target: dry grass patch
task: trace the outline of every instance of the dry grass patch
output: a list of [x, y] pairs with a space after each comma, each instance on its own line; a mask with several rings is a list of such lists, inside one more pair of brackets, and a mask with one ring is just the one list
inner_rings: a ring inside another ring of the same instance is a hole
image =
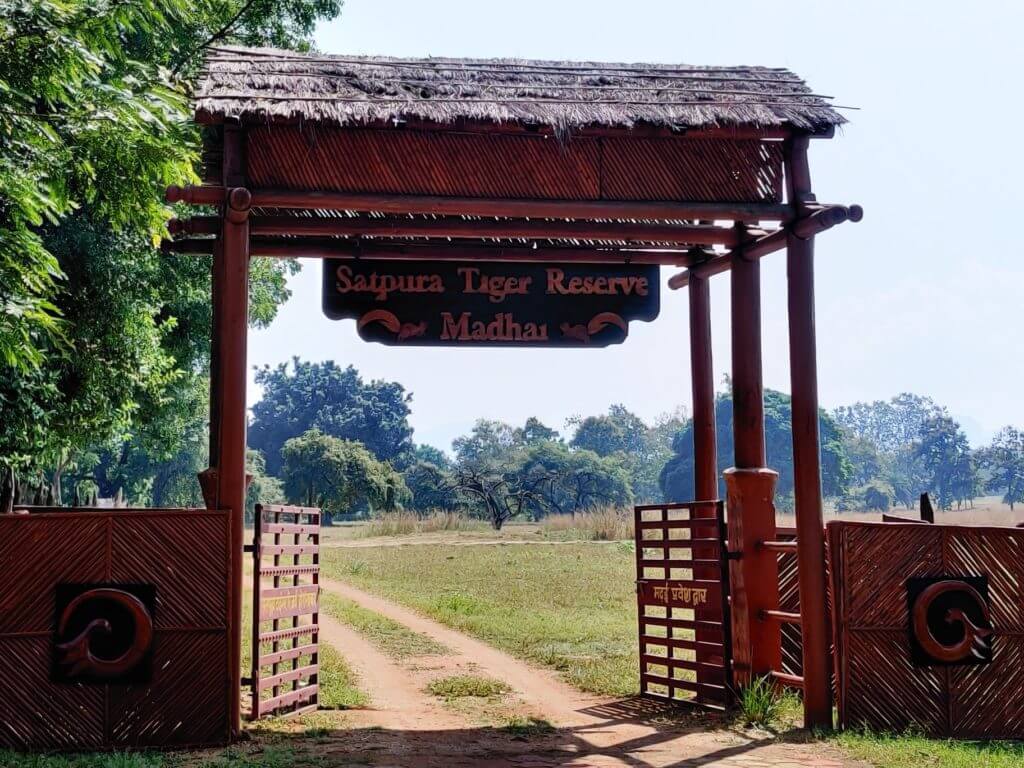
[[617, 541], [633, 539], [633, 513], [631, 509], [607, 506], [584, 512], [579, 512], [574, 515], [551, 515], [543, 519], [540, 524], [541, 531], [547, 538], [598, 541]]

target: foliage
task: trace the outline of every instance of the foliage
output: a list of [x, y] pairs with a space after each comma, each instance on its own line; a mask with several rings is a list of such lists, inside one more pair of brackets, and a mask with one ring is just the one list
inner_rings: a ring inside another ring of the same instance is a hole
[[[61, 500], [60, 476], [66, 471], [87, 472], [88, 463], [105, 453], [118, 457], [116, 474], [127, 470], [120, 457], [134, 457], [136, 445], [123, 450], [119, 442], [136, 440], [140, 424], [164, 420], [163, 431], [180, 440], [184, 433], [169, 434], [199, 415], [182, 413], [180, 393], [194, 388], [207, 366], [209, 327], [209, 260], [161, 258], [154, 248], [169, 215], [161, 194], [167, 184], [191, 181], [198, 156], [198, 133], [188, 120], [187, 85], [171, 68], [187, 75], [197, 71], [206, 44], [231, 41], [304, 47], [317, 19], [338, 15], [338, 0], [207, 1], [155, 0], [149, 2], [20, 0], [0, 6], [0, 219], [0, 398], [6, 418], [0, 424], [0, 463], [33, 474], [45, 472]], [[289, 262], [254, 262], [251, 289], [253, 323], [267, 323], [287, 294], [284, 277], [296, 268]], [[140, 498], [166, 484], [157, 474], [129, 478]], [[165, 441], [155, 453], [174, 453]]]
[[401, 474], [411, 494], [411, 500], [407, 506], [411, 509], [420, 512], [432, 510], [455, 510], [458, 506], [458, 500], [455, 490], [456, 483], [451, 471], [431, 462], [415, 458]]
[[258, 451], [248, 450], [246, 454], [246, 473], [252, 477], [247, 489], [246, 500], [246, 518], [249, 522], [255, 519], [255, 504], [280, 504], [286, 501], [283, 485], [279, 479], [266, 474], [265, 462], [262, 456]]
[[997, 433], [989, 446], [980, 453], [979, 462], [988, 473], [987, 487], [990, 491], [1003, 492], [1003, 501], [1013, 509], [1016, 503], [1024, 501], [1024, 431], [1008, 426]]
[[[777, 489], [777, 505], [783, 509], [792, 498], [794, 477], [792, 451], [791, 404], [790, 396], [767, 388], [764, 392], [764, 405], [767, 464], [779, 473]], [[665, 499], [679, 501], [692, 499], [694, 491], [694, 461], [692, 421], [688, 421], [673, 439], [673, 456], [661, 472], [660, 481]], [[840, 431], [834, 420], [822, 410], [819, 417], [823, 493], [827, 496], [840, 497], [849, 486], [851, 469], [842, 444]], [[716, 398], [717, 463], [720, 470], [733, 465], [734, 450], [733, 429], [733, 404], [729, 392], [721, 392]], [[724, 484], [720, 478], [719, 497], [724, 498]]]
[[940, 509], [948, 509], [955, 500], [958, 504], [970, 500], [980, 494], [980, 477], [965, 434], [956, 422], [943, 412], [929, 417], [921, 424], [919, 439], [914, 444], [914, 455], [922, 462], [922, 466], [929, 478], [927, 489], [934, 494]]
[[573, 448], [589, 450], [603, 457], [617, 457], [626, 469], [631, 479], [633, 494], [640, 503], [660, 499], [659, 473], [672, 456], [672, 441], [675, 434], [684, 426], [685, 418], [681, 411], [661, 416], [650, 428], [644, 421], [620, 404], [610, 406], [608, 414], [584, 418], [574, 417], [567, 422], [576, 428], [571, 444]]
[[293, 503], [319, 507], [327, 514], [344, 514], [363, 509], [393, 509], [408, 499], [409, 493], [401, 476], [385, 462], [379, 461], [361, 444], [333, 437], [313, 428], [286, 442], [281, 452], [283, 458], [282, 475], [286, 495]]
[[354, 367], [342, 368], [332, 361], [321, 363], [304, 362], [294, 358], [291, 372], [285, 363], [273, 368], [268, 366], [256, 371], [256, 382], [263, 387], [262, 399], [252, 408], [253, 417], [248, 433], [249, 446], [264, 454], [270, 474], [279, 475], [282, 467], [282, 449], [288, 440], [315, 429], [327, 436], [361, 443], [379, 460], [401, 463], [412, 450], [412, 429], [408, 422], [410, 397], [400, 384], [377, 380], [365, 383]]
[[570, 450], [562, 443], [546, 442], [532, 445], [521, 454], [516, 469], [523, 477], [545, 478], [539, 487], [540, 503], [533, 511], [536, 516], [546, 512], [574, 513], [601, 505], [631, 505], [633, 500], [630, 476], [616, 456], [602, 457], [589, 450]]

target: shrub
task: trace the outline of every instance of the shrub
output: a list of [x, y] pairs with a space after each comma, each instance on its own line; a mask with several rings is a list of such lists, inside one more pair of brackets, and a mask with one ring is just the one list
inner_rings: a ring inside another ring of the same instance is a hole
[[782, 697], [769, 675], [755, 679], [749, 686], [740, 689], [739, 700], [740, 710], [746, 722], [753, 725], [768, 726], [777, 719], [782, 701]]

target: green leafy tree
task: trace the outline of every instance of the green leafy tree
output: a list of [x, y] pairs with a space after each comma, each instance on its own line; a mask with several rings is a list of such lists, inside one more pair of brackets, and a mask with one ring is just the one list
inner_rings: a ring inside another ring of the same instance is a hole
[[927, 490], [933, 493], [940, 508], [948, 509], [954, 501], [959, 503], [972, 500], [977, 493], [979, 484], [977, 468], [967, 438], [957, 422], [944, 412], [930, 417], [922, 423], [918, 441], [914, 443], [913, 453], [920, 461], [929, 478]]
[[602, 457], [590, 450], [571, 450], [561, 443], [548, 441], [532, 445], [519, 456], [514, 471], [524, 478], [539, 477], [542, 481], [537, 487], [537, 502], [531, 506], [536, 517], [551, 512], [563, 514], [577, 512], [604, 505], [624, 506], [632, 504], [633, 498], [630, 474], [615, 456]]
[[270, 474], [279, 475], [282, 463], [282, 448], [288, 440], [314, 429], [333, 437], [361, 443], [379, 460], [392, 462], [400, 466], [412, 449], [412, 429], [408, 421], [411, 397], [399, 383], [380, 381], [364, 382], [354, 367], [342, 368], [332, 361], [321, 363], [304, 362], [295, 358], [291, 370], [284, 364], [272, 368], [267, 366], [256, 372], [256, 382], [263, 387], [262, 397], [252, 408], [253, 418], [248, 431], [248, 445], [264, 454]]
[[[154, 247], [170, 214], [161, 199], [164, 186], [194, 180], [193, 165], [198, 159], [198, 132], [188, 120], [187, 81], [198, 69], [206, 46], [223, 41], [305, 48], [317, 19], [337, 15], [341, 3], [322, 0], [185, 2], [176, 0], [136, 3], [39, 0], [6, 3], [0, 11], [0, 283], [0, 464], [31, 474], [45, 474], [60, 500], [62, 473], [83, 470], [90, 455], [119, 440], [130, 441], [142, 422], [156, 420], [181, 425], [180, 392], [193, 389], [206, 370], [209, 332], [209, 259], [160, 258]], [[252, 285], [253, 322], [267, 322], [286, 295], [285, 277], [295, 266], [289, 262], [254, 261]], [[156, 477], [132, 479], [140, 490]]]
[[405, 505], [410, 509], [419, 513], [427, 513], [435, 510], [452, 511], [458, 508], [459, 501], [455, 488], [455, 479], [451, 469], [416, 457], [402, 473], [403, 479], [411, 494], [411, 500]]
[[[776, 504], [781, 509], [791, 508], [794, 478], [793, 471], [791, 417], [791, 400], [788, 395], [767, 388], [764, 392], [764, 404], [767, 465], [779, 473]], [[824, 411], [819, 412], [819, 424], [821, 452], [822, 486], [824, 496], [841, 497], [849, 487], [851, 470], [843, 445], [841, 432], [835, 421]], [[688, 422], [676, 435], [673, 442], [673, 456], [661, 472], [660, 480], [665, 500], [691, 500], [694, 490], [694, 461], [692, 420]], [[731, 395], [726, 391], [716, 397], [717, 462], [720, 471], [733, 465], [734, 446], [733, 433], [733, 405]], [[724, 498], [724, 482], [719, 478], [719, 497]]]
[[365, 511], [392, 510], [409, 500], [410, 494], [400, 474], [387, 463], [377, 460], [370, 451], [358, 442], [336, 438], [314, 428], [286, 442], [281, 452], [283, 458], [282, 475], [285, 493], [290, 501], [297, 504], [320, 507], [327, 515], [355, 513]]
[[1012, 511], [1016, 504], [1024, 500], [1024, 432], [1010, 425], [1000, 430], [994, 437], [990, 445], [980, 451], [979, 462], [988, 474], [986, 485], [989, 491], [1003, 493], [1003, 502], [1009, 505]]
[[672, 443], [675, 433], [684, 426], [685, 418], [682, 411], [661, 416], [651, 428], [638, 416], [619, 404], [611, 406], [607, 414], [582, 418], [576, 417], [569, 420], [570, 426], [575, 426], [576, 430], [570, 445], [576, 449], [589, 450], [600, 456], [617, 456], [630, 474], [634, 497], [641, 502], [656, 501], [660, 495], [659, 476], [664, 466], [672, 458]]
[[283, 485], [279, 479], [266, 474], [265, 462], [261, 454], [257, 451], [248, 450], [246, 456], [246, 473], [251, 478], [247, 488], [246, 501], [246, 521], [253, 521], [255, 517], [255, 504], [280, 504], [286, 501]]

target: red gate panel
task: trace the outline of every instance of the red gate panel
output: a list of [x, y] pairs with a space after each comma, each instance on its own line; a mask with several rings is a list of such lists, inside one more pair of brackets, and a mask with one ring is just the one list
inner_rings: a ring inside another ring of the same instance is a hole
[[731, 697], [730, 632], [724, 515], [722, 503], [717, 501], [635, 506], [635, 532], [641, 695], [676, 701], [690, 701], [720, 707], [727, 705]]
[[[77, 750], [220, 744], [229, 740], [229, 697], [239, 692], [231, 690], [227, 633], [230, 584], [228, 513], [215, 510], [46, 509], [0, 516], [0, 570], [4, 586], [0, 590], [0, 748]], [[132, 645], [141, 641], [149, 649], [134, 666], [99, 678], [95, 661], [73, 664], [74, 652], [59, 649], [68, 640], [77, 640], [80, 648], [103, 657], [96, 633], [70, 631], [70, 637], [61, 637], [62, 618], [90, 604], [100, 613], [96, 618], [113, 626], [112, 635], [122, 630]], [[139, 612], [146, 632], [139, 631], [138, 620], [123, 623], [102, 596], [114, 593], [130, 603], [137, 599], [131, 592], [150, 596]], [[69, 593], [88, 599], [61, 603]]]
[[253, 632], [252, 637], [252, 702], [250, 718], [254, 720], [270, 715], [299, 714], [317, 709], [319, 700], [319, 659], [318, 646], [320, 509], [273, 505], [257, 505], [254, 546]]
[[[1024, 540], [1024, 529], [1009, 528], [837, 521], [828, 525], [833, 584], [839, 724], [900, 732], [909, 728], [933, 735], [963, 738], [1024, 738]], [[925, 598], [936, 591], [951, 590], [960, 601], [947, 604]], [[961, 652], [941, 657], [966, 636], [969, 642]], [[920, 607], [921, 626], [914, 624]]]

